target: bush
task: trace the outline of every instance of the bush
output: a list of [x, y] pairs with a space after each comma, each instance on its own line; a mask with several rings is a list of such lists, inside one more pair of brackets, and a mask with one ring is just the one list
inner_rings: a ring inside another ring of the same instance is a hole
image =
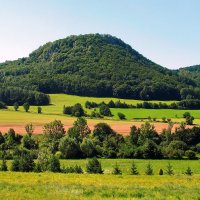
[[28, 102], [27, 102], [23, 104], [23, 109], [24, 107], [25, 112], [28, 112], [30, 108], [30, 106]]
[[82, 170], [81, 166], [75, 165], [76, 166], [64, 167], [62, 168], [61, 172], [66, 173], [72, 173], [83, 174], [83, 170]]
[[121, 120], [125, 120], [126, 118], [124, 114], [119, 112], [118, 115], [119, 119]]
[[121, 175], [122, 173], [120, 169], [117, 164], [118, 163], [116, 163], [113, 169], [112, 174], [117, 175]]
[[164, 174], [162, 169], [159, 170], [159, 175], [163, 175]]
[[189, 166], [186, 170], [185, 174], [189, 176], [191, 176], [193, 173], [190, 167]]
[[185, 156], [187, 156], [189, 160], [193, 160], [197, 159], [196, 154], [195, 152], [191, 150], [187, 150], [185, 153]]
[[13, 105], [15, 111], [17, 111], [19, 107], [19, 105], [16, 101]]
[[0, 167], [0, 171], [8, 171], [7, 164], [6, 165], [6, 161], [3, 157], [2, 162]]
[[92, 173], [95, 174], [103, 174], [103, 170], [102, 169], [101, 164], [98, 160], [97, 158], [92, 158], [94, 159], [89, 160], [87, 164], [86, 165], [86, 169], [87, 173], [92, 174]]
[[112, 116], [112, 114], [109, 108], [106, 104], [102, 103], [99, 107], [99, 111], [101, 115], [106, 116]]
[[51, 156], [50, 157], [48, 163], [48, 171], [55, 172], [60, 172], [61, 171], [60, 168], [60, 162], [58, 158], [54, 155], [53, 155]]
[[38, 106], [37, 109], [38, 114], [41, 114], [42, 112], [42, 107]]

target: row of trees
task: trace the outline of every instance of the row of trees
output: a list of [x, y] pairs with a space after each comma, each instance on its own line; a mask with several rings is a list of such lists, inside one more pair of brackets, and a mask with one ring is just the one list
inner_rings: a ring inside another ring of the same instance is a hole
[[52, 154], [57, 155], [61, 158], [66, 159], [89, 158], [95, 157], [106, 158], [128, 158], [161, 159], [197, 159], [197, 154], [200, 153], [200, 127], [195, 127], [188, 129], [183, 123], [172, 133], [173, 124], [170, 122], [168, 128], [163, 130], [159, 135], [154, 128], [154, 126], [147, 122], [139, 128], [132, 126], [131, 128], [130, 135], [125, 137], [116, 133], [107, 123], [98, 123], [92, 132], [88, 126], [87, 121], [83, 118], [78, 118], [74, 123], [73, 127], [69, 128], [66, 133], [63, 124], [59, 121], [54, 121], [45, 125], [42, 137], [39, 138], [33, 135], [34, 129], [32, 125], [27, 125], [26, 130], [27, 134], [23, 136], [16, 134], [14, 130], [10, 129], [5, 135], [0, 134], [0, 153], [5, 156], [6, 159], [12, 159], [16, 156], [19, 149], [24, 149], [30, 152], [30, 153], [36, 160], [40, 154], [41, 155], [45, 154], [50, 155]]
[[143, 103], [137, 103], [137, 105], [127, 104], [126, 102], [122, 102], [119, 100], [115, 102], [112, 100], [110, 100], [107, 104], [104, 102], [102, 102], [98, 104], [94, 102], [86, 101], [85, 103], [85, 107], [89, 109], [94, 108], [101, 107], [102, 104], [106, 105], [110, 108], [137, 108], [154, 109], [200, 109], [200, 100], [198, 99], [191, 99], [187, 100], [182, 100], [178, 102], [174, 102], [170, 104], [163, 103], [161, 102], [157, 103], [153, 103], [148, 101], [144, 101]]

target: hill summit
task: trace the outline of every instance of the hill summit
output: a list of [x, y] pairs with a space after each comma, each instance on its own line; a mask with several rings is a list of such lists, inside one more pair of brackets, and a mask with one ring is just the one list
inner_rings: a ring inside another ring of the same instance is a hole
[[45, 44], [30, 54], [29, 57], [7, 62], [0, 64], [0, 74], [1, 86], [12, 86], [40, 91], [46, 93], [63, 93], [80, 95], [84, 96], [107, 97], [114, 97], [140, 99], [148, 100], [155, 99], [160, 100], [177, 99], [181, 98], [180, 90], [189, 85], [195, 87], [195, 83], [186, 77], [182, 77], [176, 72], [163, 67], [149, 60], [133, 49], [121, 40], [110, 35], [94, 34], [85, 34], [87, 35], [72, 36]]

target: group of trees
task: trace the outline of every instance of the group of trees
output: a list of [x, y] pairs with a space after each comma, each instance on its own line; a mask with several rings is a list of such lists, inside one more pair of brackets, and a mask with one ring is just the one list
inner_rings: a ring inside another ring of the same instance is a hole
[[26, 159], [27, 152], [31, 154], [34, 159], [41, 158], [42, 160], [46, 159], [50, 155], [56, 155], [61, 158], [66, 159], [89, 158], [95, 157], [110, 158], [134, 158], [157, 159], [181, 159], [185, 158], [192, 159], [197, 159], [196, 154], [200, 152], [200, 127], [194, 127], [189, 129], [183, 124], [172, 133], [170, 127], [166, 131], [166, 129], [160, 134], [157, 133], [153, 125], [149, 124], [148, 122], [144, 124], [139, 128], [132, 126], [131, 128], [130, 135], [126, 137], [116, 133], [110, 126], [105, 123], [100, 123], [95, 126], [93, 131], [90, 130], [85, 119], [81, 117], [76, 120], [72, 128], [68, 129], [67, 134], [62, 123], [59, 121], [54, 121], [45, 125], [44, 128], [44, 133], [40, 140], [35, 136], [31, 135], [34, 131], [33, 127], [30, 125], [25, 126], [27, 134], [23, 136], [16, 134], [14, 130], [10, 129], [5, 135], [0, 134], [0, 153], [7, 159], [12, 159], [17, 156], [17, 158], [22, 157]]
[[86, 35], [72, 36], [54, 42], [50, 42], [31, 53], [28, 58], [24, 58], [11, 62], [7, 62], [0, 64], [0, 85], [5, 86], [13, 86], [31, 90], [35, 90], [46, 93], [65, 93], [85, 96], [110, 97], [150, 100], [178, 100], [187, 98], [199, 98], [196, 94], [194, 95], [187, 91], [188, 88], [198, 89], [197, 84], [188, 77], [182, 76], [176, 71], [169, 70], [158, 65], [147, 59], [122, 41], [109, 35], [91, 34]]
[[0, 101], [4, 102], [7, 105], [12, 105], [17, 102], [19, 105], [23, 105], [24, 103], [28, 103], [31, 105], [47, 105], [50, 103], [50, 99], [49, 95], [45, 94], [41, 92], [35, 91], [31, 91], [26, 89], [22, 89], [18, 87], [0, 87]]
[[98, 104], [94, 102], [86, 101], [85, 106], [85, 107], [89, 109], [93, 108], [97, 108], [101, 106], [102, 104], [106, 105], [110, 108], [136, 108], [155, 109], [200, 109], [200, 100], [198, 99], [186, 99], [188, 100], [183, 100], [176, 102], [170, 103], [172, 104], [168, 104], [161, 102], [157, 103], [148, 101], [145, 101], [141, 103], [137, 103], [136, 105], [128, 104], [126, 102], [122, 102], [119, 100], [115, 102], [112, 100], [110, 100], [107, 104], [104, 102], [102, 102]]

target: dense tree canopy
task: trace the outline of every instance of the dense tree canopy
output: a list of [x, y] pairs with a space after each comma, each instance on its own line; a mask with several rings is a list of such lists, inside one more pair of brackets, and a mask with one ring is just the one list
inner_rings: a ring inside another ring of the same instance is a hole
[[0, 64], [0, 86], [13, 86], [25, 89], [34, 90], [46, 93], [63, 93], [90, 96], [104, 97], [103, 96], [149, 100], [153, 99], [160, 100], [187, 98], [192, 97], [179, 92], [184, 88], [190, 88], [195, 89], [197, 85], [195, 81], [190, 79], [186, 76], [180, 76], [177, 71], [168, 70], [152, 62], [144, 57], [122, 41], [109, 35], [91, 34], [86, 35], [72, 36], [53, 42], [49, 42], [32, 53], [28, 58], [24, 58], [13, 61]]

